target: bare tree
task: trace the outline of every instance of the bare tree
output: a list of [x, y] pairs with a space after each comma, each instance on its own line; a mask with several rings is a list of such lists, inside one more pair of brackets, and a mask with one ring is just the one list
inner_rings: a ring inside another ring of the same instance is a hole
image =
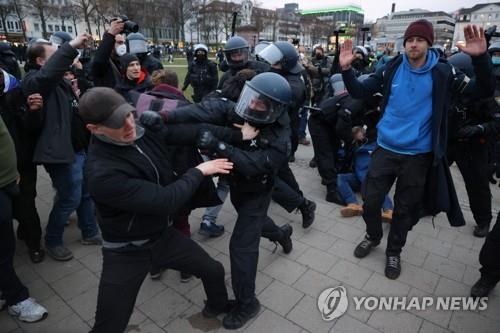
[[94, 10], [95, 12], [95, 7], [91, 1], [92, 0], [74, 0], [74, 3], [77, 8], [79, 8], [87, 25], [87, 29], [90, 34], [92, 34], [92, 32], [90, 20], [93, 16]]
[[54, 12], [54, 8], [51, 4], [49, 0], [31, 0], [27, 2], [29, 8], [33, 10], [33, 14], [39, 18], [41, 22], [42, 34], [43, 38], [49, 39], [49, 35], [47, 31], [47, 22], [46, 22], [49, 17], [53, 16]]
[[0, 5], [0, 20], [1, 20], [5, 36], [8, 40], [7, 18], [11, 13], [13, 9], [12, 6], [13, 5], [9, 2], [3, 3], [5, 2], [1, 2]]
[[57, 15], [61, 20], [61, 29], [62, 31], [66, 31], [66, 20], [69, 20], [71, 17], [71, 7], [67, 5], [64, 5], [57, 8]]
[[21, 1], [23, 0], [10, 0], [11, 3], [22, 31], [24, 40], [26, 43], [28, 40], [26, 34], [26, 30], [25, 30], [23, 21], [27, 16], [26, 4]]

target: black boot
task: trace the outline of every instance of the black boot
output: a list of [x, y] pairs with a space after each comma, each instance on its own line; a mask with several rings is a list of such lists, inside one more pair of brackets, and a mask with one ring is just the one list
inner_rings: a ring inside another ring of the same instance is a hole
[[480, 279], [472, 286], [471, 291], [471, 296], [474, 297], [487, 297], [488, 295], [498, 282], [498, 280], [492, 279], [486, 276], [482, 275]]
[[260, 310], [260, 302], [255, 298], [248, 304], [239, 304], [230, 311], [223, 319], [223, 324], [224, 328], [229, 329], [238, 329], [245, 325], [246, 322], [257, 315]]
[[281, 236], [279, 240], [277, 240], [278, 242], [282, 247], [285, 254], [287, 254], [291, 252], [293, 247], [292, 242], [291, 236], [293, 232], [293, 228], [290, 224], [286, 224], [279, 227], [280, 228], [282, 232]]
[[207, 301], [205, 301], [205, 305], [202, 311], [202, 315], [206, 318], [214, 318], [218, 316], [219, 314], [223, 313], [227, 313], [229, 312], [236, 307], [237, 303], [236, 300], [228, 300], [225, 307], [221, 308], [215, 308], [211, 306], [208, 305]]
[[309, 227], [314, 221], [315, 217], [316, 204], [312, 201], [305, 199], [304, 198], [304, 202], [298, 207], [302, 215], [302, 224], [304, 229]]
[[486, 224], [488, 225], [480, 226], [475, 226], [473, 234], [475, 237], [482, 238], [486, 237], [488, 233], [490, 228], [490, 224]]

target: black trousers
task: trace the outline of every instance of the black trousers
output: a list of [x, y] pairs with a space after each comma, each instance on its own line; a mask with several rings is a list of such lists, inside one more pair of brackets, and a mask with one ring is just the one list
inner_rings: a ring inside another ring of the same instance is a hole
[[20, 191], [19, 195], [14, 198], [13, 205], [13, 213], [14, 217], [19, 223], [17, 233], [19, 238], [24, 240], [29, 249], [38, 250], [40, 247], [41, 234], [42, 234], [40, 219], [36, 207], [35, 201], [36, 195], [37, 169], [36, 165], [32, 164], [20, 170], [20, 181], [19, 185]]
[[275, 184], [272, 193], [272, 199], [286, 210], [289, 212], [291, 212], [299, 207], [305, 200], [303, 195], [292, 171], [289, 166], [287, 162], [281, 167], [275, 180]]
[[497, 282], [500, 281], [500, 260], [498, 259], [500, 255], [500, 213], [497, 217], [496, 222], [494, 226], [487, 236], [484, 244], [480, 252], [479, 260], [481, 265], [480, 271], [482, 276], [486, 276], [492, 280]]
[[474, 142], [464, 142], [451, 145], [448, 148], [448, 160], [450, 165], [455, 161], [461, 173], [464, 180], [471, 210], [474, 218], [478, 226], [490, 225], [492, 219], [491, 194], [489, 182], [488, 149], [487, 145]]
[[12, 216], [12, 204], [13, 198], [18, 190], [16, 183], [13, 183], [0, 189], [0, 289], [2, 296], [6, 301], [7, 305], [14, 305], [28, 298], [29, 296], [28, 290], [20, 281], [14, 269], [13, 262], [16, 246], [16, 240], [14, 234]]
[[158, 240], [139, 246], [131, 245], [117, 249], [103, 248], [103, 267], [99, 287], [95, 324], [91, 332], [103, 332], [107, 333], [124, 332], [133, 310], [137, 295], [145, 277], [151, 269], [152, 264], [162, 268], [170, 268], [191, 274], [201, 279], [207, 296], [207, 305], [214, 309], [222, 309], [226, 306], [228, 297], [224, 279], [224, 269], [221, 263], [211, 258], [197, 243], [183, 235], [175, 229], [170, 226]]
[[231, 187], [231, 201], [238, 214], [231, 238], [229, 247], [230, 251], [231, 273], [233, 291], [237, 301], [241, 304], [249, 304], [255, 297], [255, 283], [259, 251], [260, 237], [265, 224], [267, 230], [271, 221], [267, 216], [267, 213], [271, 198], [270, 191], [262, 193], [262, 192], [251, 193], [247, 192], [240, 192], [236, 187]]
[[293, 156], [297, 150], [298, 149], [299, 139], [299, 131], [300, 125], [299, 110], [294, 110], [290, 115], [289, 113], [290, 118], [291, 140], [291, 148], [292, 150], [291, 155]]
[[396, 180], [396, 188], [394, 198], [394, 211], [387, 244], [386, 255], [399, 255], [405, 244], [408, 231], [418, 219], [419, 208], [423, 198], [424, 188], [427, 174], [432, 162], [432, 153], [413, 155], [407, 155], [395, 153], [380, 147], [372, 153], [372, 158], [363, 190], [363, 217], [366, 224], [367, 238], [374, 241], [380, 241], [383, 235], [381, 216], [382, 202]]
[[319, 174], [323, 179], [329, 190], [335, 189], [336, 185], [337, 172], [336, 171], [336, 162], [335, 158], [340, 146], [340, 141], [335, 133], [335, 127], [325, 121], [321, 114], [314, 114], [309, 117], [308, 125], [311, 136], [314, 152], [315, 160], [317, 164]]

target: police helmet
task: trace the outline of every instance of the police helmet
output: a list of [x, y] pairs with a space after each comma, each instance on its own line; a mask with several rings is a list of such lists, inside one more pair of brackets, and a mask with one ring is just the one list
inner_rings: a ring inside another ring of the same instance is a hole
[[134, 54], [139, 54], [148, 53], [148, 47], [146, 39], [143, 34], [139, 33], [131, 33], [127, 36], [127, 40], [129, 48], [129, 53]]
[[[247, 41], [243, 38], [239, 36], [232, 36], [226, 43], [224, 47], [224, 53], [229, 67], [233, 69], [243, 69], [246, 65], [248, 61], [249, 53], [249, 45]], [[233, 59], [232, 54], [240, 55], [237, 59]]]
[[69, 42], [73, 39], [69, 33], [63, 31], [59, 31], [52, 34], [52, 35], [49, 40], [49, 42], [53, 44], [55, 46], [59, 47], [64, 44], [64, 43]]
[[441, 57], [445, 57], [445, 50], [444, 46], [437, 44], [433, 45], [432, 48], [436, 50], [438, 53], [440, 58]]
[[355, 48], [354, 46], [352, 53], [355, 54], [361, 54], [363, 58], [363, 60], [367, 60], [368, 56], [368, 52], [367, 49], [363, 46], [356, 46]]
[[448, 58], [448, 62], [452, 65], [457, 68], [464, 73], [469, 77], [473, 77], [474, 76], [474, 72], [471, 57], [467, 54], [461, 52], [456, 54], [455, 54]]
[[345, 92], [346, 90], [343, 80], [342, 75], [340, 74], [335, 74], [330, 77], [329, 82], [334, 95], [335, 96], [337, 96]]
[[274, 122], [286, 111], [288, 106], [292, 99], [292, 91], [288, 82], [285, 78], [278, 74], [269, 72], [256, 75], [252, 80], [246, 82], [234, 111], [241, 117], [250, 123], [261, 124], [270, 124]]
[[261, 41], [256, 45], [254, 49], [255, 55], [256, 55], [268, 46], [272, 44], [272, 42], [266, 41]]
[[201, 44], [201, 43], [199, 44], [195, 44], [194, 47], [194, 53], [196, 54], [197, 51], [205, 51], [208, 55], [208, 48], [205, 44]]
[[258, 54], [260, 58], [268, 62], [271, 66], [277, 64], [281, 64], [282, 68], [289, 73], [296, 74], [300, 73], [303, 69], [299, 62], [299, 55], [297, 51], [294, 46], [290, 43], [281, 41], [268, 46]]

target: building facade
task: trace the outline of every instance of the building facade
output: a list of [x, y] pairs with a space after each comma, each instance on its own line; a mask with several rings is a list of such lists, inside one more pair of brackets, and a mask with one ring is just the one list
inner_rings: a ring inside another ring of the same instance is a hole
[[500, 31], [500, 2], [494, 3], [478, 4], [470, 8], [462, 8], [456, 11], [453, 15], [456, 20], [455, 29], [453, 39], [453, 46], [458, 42], [464, 42], [464, 32], [463, 30], [466, 25], [473, 24], [484, 28], [485, 30], [495, 25], [498, 27], [498, 31]]

